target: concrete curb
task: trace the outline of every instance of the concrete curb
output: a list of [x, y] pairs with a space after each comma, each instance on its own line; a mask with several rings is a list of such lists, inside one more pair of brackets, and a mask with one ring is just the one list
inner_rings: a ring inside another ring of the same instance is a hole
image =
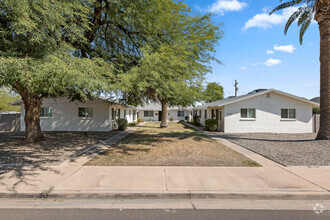
[[224, 193], [190, 192], [174, 193], [132, 192], [105, 192], [103, 193], [53, 193], [49, 194], [46, 198], [42, 196], [38, 193], [0, 193], [0, 198], [5, 199], [62, 199], [221, 199], [228, 200], [232, 199], [253, 200], [330, 200], [330, 193], [310, 193], [312, 192], [304, 193], [285, 192], [263, 193], [234, 193], [236, 192]]

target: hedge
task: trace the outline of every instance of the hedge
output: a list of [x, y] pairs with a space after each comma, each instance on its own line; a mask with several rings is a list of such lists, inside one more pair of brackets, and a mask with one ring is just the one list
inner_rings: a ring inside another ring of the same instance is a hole
[[218, 129], [218, 120], [214, 119], [207, 119], [205, 122], [205, 129], [208, 131], [217, 131]]

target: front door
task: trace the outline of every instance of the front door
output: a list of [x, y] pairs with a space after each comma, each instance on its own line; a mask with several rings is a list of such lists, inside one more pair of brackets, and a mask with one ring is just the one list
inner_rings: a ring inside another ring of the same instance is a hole
[[158, 121], [161, 121], [162, 111], [159, 111], [159, 115], [158, 113], [159, 116]]

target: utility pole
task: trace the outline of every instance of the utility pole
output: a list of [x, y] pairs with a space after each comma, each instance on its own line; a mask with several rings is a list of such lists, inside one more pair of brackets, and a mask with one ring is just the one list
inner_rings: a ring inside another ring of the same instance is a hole
[[235, 97], [237, 97], [238, 88], [238, 84], [236, 79], [235, 82], [235, 86], [234, 84], [235, 88]]

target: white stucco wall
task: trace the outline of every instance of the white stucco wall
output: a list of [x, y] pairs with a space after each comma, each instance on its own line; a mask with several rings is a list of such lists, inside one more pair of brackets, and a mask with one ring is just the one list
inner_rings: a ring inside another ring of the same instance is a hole
[[[71, 102], [65, 98], [57, 98], [55, 99], [52, 98], [48, 99], [44, 99], [43, 102], [42, 107], [52, 107], [52, 117], [46, 118], [40, 117], [40, 123], [42, 131], [108, 131], [116, 129], [115, 123], [115, 119], [111, 119], [111, 108], [120, 108], [120, 105], [110, 105], [104, 101], [97, 99], [85, 102], [86, 103], [78, 102], [79, 101]], [[93, 107], [93, 117], [90, 118], [86, 117], [87, 118], [78, 117], [78, 107]], [[24, 131], [25, 129], [24, 116], [25, 114], [24, 107], [22, 104], [21, 119], [21, 130]], [[121, 114], [123, 111], [121, 109]]]
[[[170, 121], [171, 116], [175, 122], [176, 121], [185, 120], [185, 116], [189, 116], [190, 115], [190, 111], [188, 110], [184, 111], [184, 116], [182, 117], [178, 117], [178, 110], [168, 110], [167, 120]], [[139, 117], [145, 121], [150, 121], [148, 120], [155, 121], [159, 121], [159, 111], [154, 111], [154, 115], [153, 117], [144, 117], [144, 111], [152, 111], [154, 110], [139, 110]]]
[[188, 116], [189, 118], [190, 112], [191, 111], [184, 111], [184, 116], [180, 117], [178, 117], [178, 110], [170, 110], [169, 109], [168, 114], [167, 120], [170, 121], [170, 118], [173, 118], [174, 122], [175, 121], [185, 120], [185, 117]]
[[[134, 120], [134, 109], [130, 108], [127, 108], [121, 107], [120, 114], [120, 118], [125, 118], [128, 122], [129, 123], [133, 122]], [[135, 121], [137, 121], [137, 112], [135, 112]], [[124, 115], [125, 111], [126, 109], [126, 116]]]
[[[226, 105], [224, 109], [225, 123], [225, 133], [241, 133], [258, 132], [281, 133], [312, 133], [312, 105], [277, 93], [272, 92], [269, 99], [266, 94], [265, 94], [232, 104]], [[256, 108], [256, 119], [252, 120], [240, 119], [240, 108]], [[296, 108], [296, 120], [289, 120], [281, 119], [281, 108]]]
[[[145, 121], [151, 121], [149, 120], [154, 121], [158, 121], [158, 117], [159, 111], [149, 110], [139, 110], [139, 118], [140, 118]], [[152, 111], [154, 112], [153, 117], [144, 117], [144, 111]]]

